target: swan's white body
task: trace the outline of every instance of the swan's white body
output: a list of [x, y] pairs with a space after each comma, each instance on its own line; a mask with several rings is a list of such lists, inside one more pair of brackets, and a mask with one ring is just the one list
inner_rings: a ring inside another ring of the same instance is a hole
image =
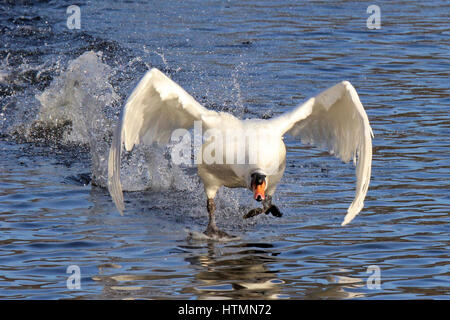
[[116, 130], [110, 152], [108, 186], [113, 199], [120, 212], [124, 210], [122, 190], [120, 180], [120, 156], [123, 143], [128, 151], [141, 142], [149, 144], [153, 143], [166, 144], [169, 140], [173, 131], [180, 128], [188, 129], [194, 126], [194, 121], [201, 121], [204, 132], [211, 130], [223, 137], [231, 133], [238, 137], [251, 133], [251, 138], [246, 139], [245, 160], [249, 158], [252, 151], [257, 153], [256, 161], [226, 161], [227, 156], [232, 159], [242, 146], [232, 139], [224, 139], [222, 161], [211, 162], [204, 154], [213, 141], [206, 141], [199, 156], [203, 160], [198, 165], [198, 173], [203, 182], [208, 199], [213, 199], [221, 186], [250, 188], [250, 175], [254, 172], [263, 172], [267, 177], [266, 194], [271, 196], [283, 175], [286, 161], [286, 150], [283, 140], [285, 134], [301, 138], [302, 142], [323, 147], [345, 162], [358, 159], [356, 171], [357, 180], [355, 197], [347, 212], [342, 225], [349, 223], [362, 209], [370, 180], [372, 153], [372, 130], [366, 113], [353, 86], [349, 82], [344, 81], [330, 88], [291, 111], [280, 116], [266, 120], [253, 119], [249, 120], [240, 120], [230, 114], [206, 109], [180, 87], [157, 69], [151, 69], [142, 79], [129, 98], [122, 112], [121, 121]]

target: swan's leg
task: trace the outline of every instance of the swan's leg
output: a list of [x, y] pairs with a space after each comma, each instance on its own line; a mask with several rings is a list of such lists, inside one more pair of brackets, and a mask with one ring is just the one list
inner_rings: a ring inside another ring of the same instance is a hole
[[252, 217], [263, 213], [267, 214], [271, 213], [271, 214], [276, 217], [280, 217], [283, 215], [282, 214], [278, 208], [278, 207], [272, 204], [272, 196], [268, 195], [266, 195], [264, 200], [262, 201], [263, 207], [264, 208], [255, 208], [251, 210], [246, 214], [245, 214], [243, 218], [247, 219]]
[[214, 199], [208, 199], [207, 202], [207, 209], [209, 217], [209, 222], [207, 227], [204, 233], [206, 235], [209, 237], [218, 239], [221, 238], [231, 238], [228, 234], [218, 228], [215, 221], [215, 211], [216, 207], [214, 201]]

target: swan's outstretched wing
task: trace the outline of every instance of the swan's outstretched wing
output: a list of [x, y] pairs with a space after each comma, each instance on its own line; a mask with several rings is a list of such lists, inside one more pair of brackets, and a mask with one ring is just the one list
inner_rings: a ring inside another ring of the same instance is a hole
[[287, 133], [295, 137], [300, 137], [302, 143], [310, 144], [325, 148], [331, 153], [346, 162], [352, 159], [355, 164], [358, 157], [356, 171], [357, 180], [355, 197], [348, 210], [342, 225], [346, 225], [360, 212], [363, 207], [370, 180], [372, 156], [372, 141], [373, 133], [366, 113], [355, 89], [348, 81], [343, 81], [312, 98], [292, 111], [273, 120], [282, 131], [282, 135]]
[[108, 188], [118, 210], [122, 213], [124, 209], [122, 189], [120, 178], [120, 164], [122, 145], [123, 143], [127, 151], [131, 150], [133, 146], [142, 142], [149, 144], [156, 142], [163, 145], [168, 142], [174, 130], [180, 128], [188, 129], [193, 126], [195, 120], [200, 120], [204, 117], [217, 115], [217, 113], [203, 107], [191, 96], [178, 85], [157, 69], [153, 69], [147, 72], [129, 97], [120, 117], [120, 122], [115, 131], [108, 161]]

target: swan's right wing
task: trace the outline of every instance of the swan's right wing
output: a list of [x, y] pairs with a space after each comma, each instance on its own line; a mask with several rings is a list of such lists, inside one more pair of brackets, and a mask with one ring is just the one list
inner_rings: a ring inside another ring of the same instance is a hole
[[161, 145], [167, 144], [173, 131], [180, 128], [190, 129], [196, 120], [202, 120], [215, 117], [218, 113], [205, 108], [184, 90], [160, 71], [154, 68], [146, 73], [132, 93], [121, 113], [120, 122], [115, 130], [108, 161], [108, 188], [118, 210], [122, 213], [124, 209], [122, 188], [120, 180], [120, 164], [122, 145], [123, 143], [127, 151], [132, 150], [133, 146], [142, 142], [149, 144], [156, 142]]

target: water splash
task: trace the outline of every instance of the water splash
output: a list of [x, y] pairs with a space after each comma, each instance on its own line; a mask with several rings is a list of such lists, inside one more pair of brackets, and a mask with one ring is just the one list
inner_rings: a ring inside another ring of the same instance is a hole
[[47, 89], [36, 97], [41, 104], [38, 120], [45, 122], [56, 123], [69, 120], [72, 124], [72, 130], [64, 136], [64, 142], [69, 143], [90, 144], [92, 150], [96, 145], [96, 136], [105, 134], [111, 126], [111, 120], [106, 117], [106, 108], [110, 108], [119, 98], [114, 89], [108, 81], [113, 72], [112, 68], [105, 64], [101, 60], [101, 53], [97, 53], [90, 50], [71, 62], [65, 72], [53, 81]]
[[41, 104], [39, 113], [35, 123], [40, 123], [44, 127], [59, 127], [63, 124], [70, 124], [70, 129], [52, 138], [60, 140], [54, 142], [65, 144], [88, 145], [91, 151], [93, 182], [102, 186], [106, 184], [107, 170], [106, 163], [113, 120], [107, 117], [108, 109], [113, 108], [116, 103], [120, 101], [120, 97], [108, 81], [115, 71], [102, 61], [102, 52], [88, 51], [70, 62], [65, 72], [53, 80], [49, 87], [35, 97]]

